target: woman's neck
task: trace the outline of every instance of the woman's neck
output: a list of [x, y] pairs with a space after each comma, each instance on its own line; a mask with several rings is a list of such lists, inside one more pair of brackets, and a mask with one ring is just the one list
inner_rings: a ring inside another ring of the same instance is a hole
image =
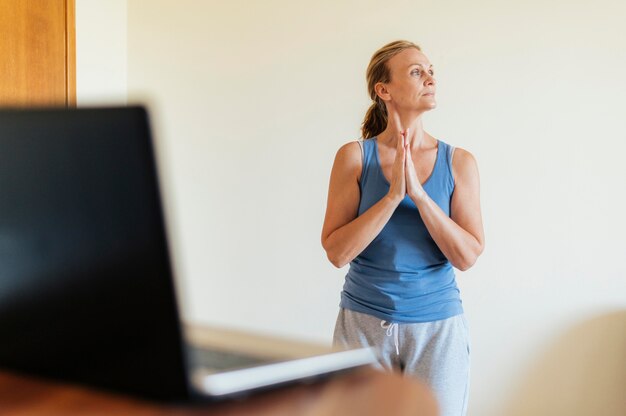
[[379, 141], [379, 142], [391, 147], [397, 147], [397, 139], [401, 136], [402, 132], [408, 128], [409, 131], [408, 138], [411, 150], [417, 150], [423, 147], [428, 147], [430, 138], [428, 134], [424, 131], [421, 117], [414, 118], [411, 120], [404, 120], [400, 116], [400, 122], [390, 120], [387, 125], [386, 129], [377, 136]]

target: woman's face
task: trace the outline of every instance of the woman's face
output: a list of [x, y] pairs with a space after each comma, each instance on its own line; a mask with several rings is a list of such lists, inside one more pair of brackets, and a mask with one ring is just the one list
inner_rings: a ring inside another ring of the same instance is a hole
[[389, 94], [389, 98], [388, 105], [394, 105], [397, 110], [404, 111], [413, 111], [422, 112], [430, 110], [436, 107], [435, 94], [436, 83], [434, 77], [434, 71], [427, 57], [421, 52], [414, 48], [409, 48], [399, 53], [389, 60], [387, 64], [391, 74], [391, 82], [384, 84]]

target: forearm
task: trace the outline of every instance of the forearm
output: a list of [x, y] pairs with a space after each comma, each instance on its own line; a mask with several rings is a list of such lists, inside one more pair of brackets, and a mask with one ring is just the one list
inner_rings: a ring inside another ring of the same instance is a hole
[[387, 195], [362, 214], [347, 224], [336, 230], [328, 236], [324, 244], [327, 255], [332, 264], [339, 268], [349, 263], [365, 249], [381, 231], [386, 224], [401, 201], [393, 198]]
[[426, 194], [420, 198], [411, 197], [414, 201], [420, 213], [422, 219], [431, 236], [439, 248], [453, 266], [462, 271], [466, 270], [473, 265], [482, 251], [482, 246], [478, 239], [457, 224]]

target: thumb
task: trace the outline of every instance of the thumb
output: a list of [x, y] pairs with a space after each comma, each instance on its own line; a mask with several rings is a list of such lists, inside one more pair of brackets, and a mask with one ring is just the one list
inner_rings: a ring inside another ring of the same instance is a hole
[[404, 157], [405, 162], [405, 166], [409, 166], [411, 157], [410, 159], [409, 144], [407, 143], [405, 143], [404, 147], [404, 151], [405, 159]]
[[401, 160], [402, 163], [399, 163], [400, 166], [403, 171], [406, 163], [406, 146], [404, 145], [400, 145], [399, 143], [398, 154], [399, 158], [398, 163]]

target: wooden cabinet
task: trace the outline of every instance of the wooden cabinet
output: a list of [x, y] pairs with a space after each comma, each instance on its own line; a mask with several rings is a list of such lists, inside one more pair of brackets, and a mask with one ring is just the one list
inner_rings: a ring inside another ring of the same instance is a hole
[[42, 106], [59, 105], [76, 106], [75, 45], [75, 0], [0, 0], [0, 106]]

